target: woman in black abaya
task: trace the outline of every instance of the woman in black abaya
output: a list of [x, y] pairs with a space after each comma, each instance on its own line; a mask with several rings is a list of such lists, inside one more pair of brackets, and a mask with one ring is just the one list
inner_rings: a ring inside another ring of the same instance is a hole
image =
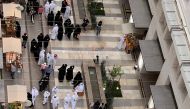
[[58, 32], [57, 39], [61, 41], [63, 37], [63, 27], [61, 26], [59, 26]]
[[63, 82], [65, 74], [66, 74], [66, 70], [67, 64], [63, 64], [58, 70], [59, 71], [58, 76], [58, 78], [59, 82]]
[[73, 78], [73, 72], [74, 66], [70, 66], [67, 70], [66, 76], [66, 80], [69, 81], [71, 81]]
[[82, 75], [80, 71], [79, 70], [73, 80], [73, 83], [72, 83], [74, 86], [74, 88], [79, 84], [82, 82]]

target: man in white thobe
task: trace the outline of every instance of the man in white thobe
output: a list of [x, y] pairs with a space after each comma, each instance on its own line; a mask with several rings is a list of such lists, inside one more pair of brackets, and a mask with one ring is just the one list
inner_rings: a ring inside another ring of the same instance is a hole
[[71, 97], [69, 93], [67, 93], [65, 98], [64, 99], [64, 106], [63, 104], [64, 109], [69, 109], [69, 106], [71, 102]]
[[124, 40], [125, 42], [126, 35], [125, 35], [121, 37], [120, 36], [120, 40], [117, 46], [118, 49], [121, 50], [123, 46]]
[[47, 52], [47, 64], [52, 66], [50, 67], [53, 68], [54, 68], [55, 61], [54, 56], [50, 51], [48, 54]]
[[54, 86], [52, 89], [52, 96], [56, 95], [57, 94], [59, 89], [58, 90], [57, 86]]
[[43, 104], [46, 104], [50, 95], [50, 92], [49, 91], [45, 91], [43, 95], [44, 97]]
[[57, 38], [58, 32], [58, 25], [56, 23], [52, 30], [51, 35], [51, 39], [54, 40]]
[[47, 17], [50, 12], [50, 6], [49, 2], [46, 2], [45, 7], [44, 5], [45, 11], [45, 16], [47, 19]]
[[56, 6], [57, 5], [53, 2], [55, 1], [51, 1], [50, 6], [50, 12], [53, 11], [54, 13], [54, 10]]
[[66, 10], [63, 17], [64, 17], [64, 20], [66, 20], [70, 17], [71, 13], [71, 7], [70, 6], [66, 6]]
[[40, 52], [39, 56], [38, 65], [40, 65], [44, 63], [45, 61], [45, 50], [43, 48]]
[[51, 100], [52, 105], [52, 109], [56, 109], [58, 107], [59, 103], [59, 97], [58, 97], [55, 95], [54, 95]]
[[76, 105], [78, 98], [77, 92], [73, 92], [75, 93], [71, 96], [71, 103], [72, 109], [76, 109]]
[[78, 92], [84, 92], [84, 85], [85, 84], [81, 83], [75, 87], [75, 91]]
[[39, 95], [39, 91], [34, 87], [33, 87], [31, 92], [32, 94], [32, 100], [33, 106], [35, 104], [35, 100], [38, 95]]

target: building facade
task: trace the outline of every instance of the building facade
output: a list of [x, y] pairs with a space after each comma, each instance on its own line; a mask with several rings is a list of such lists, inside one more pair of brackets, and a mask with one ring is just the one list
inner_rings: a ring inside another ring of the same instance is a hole
[[[163, 109], [189, 109], [190, 105], [190, 51], [189, 47], [190, 41], [190, 12], [189, 14], [190, 8], [190, 0], [147, 0], [150, 13], [151, 13], [152, 17], [149, 25], [147, 34], [145, 39], [147, 42], [143, 44], [149, 44], [148, 41], [152, 41], [156, 41], [159, 46], [161, 53], [162, 60], [158, 61], [164, 62], [158, 64], [156, 60], [157, 60], [156, 54], [150, 58], [149, 57], [148, 63], [143, 54], [142, 50], [138, 59], [138, 63], [139, 69], [142, 74], [147, 72], [146, 70], [152, 68], [154, 64], [154, 68], [147, 73], [153, 73], [158, 72], [159, 75], [156, 81], [155, 85], [151, 85], [150, 88], [151, 92], [151, 96], [147, 105], [148, 108]], [[147, 45], [147, 49], [154, 52], [158, 48], [150, 47]], [[157, 66], [161, 66], [159, 70], [154, 70], [159, 67]], [[141, 48], [142, 47], [142, 43], [140, 43]], [[153, 63], [151, 67], [150, 63]]]

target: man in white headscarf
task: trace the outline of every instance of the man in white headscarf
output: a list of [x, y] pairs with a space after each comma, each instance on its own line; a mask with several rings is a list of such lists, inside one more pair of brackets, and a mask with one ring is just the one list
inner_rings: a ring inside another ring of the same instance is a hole
[[64, 109], [69, 109], [69, 106], [71, 102], [71, 97], [69, 93], [67, 93], [65, 98], [64, 99], [64, 106], [63, 104]]
[[51, 68], [54, 68], [55, 60], [54, 55], [50, 52], [48, 53], [47, 54], [47, 65], [51, 65]]
[[66, 10], [63, 17], [64, 17], [64, 20], [66, 20], [70, 17], [71, 13], [71, 7], [70, 6], [66, 6]]
[[56, 23], [52, 30], [51, 35], [51, 39], [54, 40], [57, 38], [58, 32], [58, 25]]
[[73, 92], [75, 93], [71, 96], [71, 103], [72, 109], [76, 109], [76, 105], [78, 98], [77, 92]]
[[49, 91], [45, 91], [43, 95], [44, 97], [43, 104], [46, 104], [50, 95], [50, 92]]
[[59, 103], [59, 96], [58, 98], [55, 94], [54, 97], [53, 95], [51, 101], [52, 105], [52, 109], [56, 109], [58, 107]]
[[40, 52], [39, 56], [38, 65], [42, 65], [41, 64], [45, 63], [45, 50], [43, 48]]
[[34, 87], [33, 87], [31, 92], [32, 94], [32, 100], [33, 106], [35, 104], [35, 100], [38, 95], [39, 95], [39, 91]]
[[48, 1], [47, 1], [44, 7], [45, 9], [45, 17], [47, 18], [48, 15], [50, 11], [50, 5]]
[[75, 87], [75, 91], [77, 92], [78, 96], [83, 96], [84, 94], [84, 83], [81, 83]]
[[57, 86], [54, 86], [52, 89], [52, 96], [57, 94], [59, 89], [58, 90]]
[[55, 1], [51, 1], [50, 6], [50, 12], [53, 11], [54, 13], [54, 10], [56, 6], [57, 5], [53, 2]]

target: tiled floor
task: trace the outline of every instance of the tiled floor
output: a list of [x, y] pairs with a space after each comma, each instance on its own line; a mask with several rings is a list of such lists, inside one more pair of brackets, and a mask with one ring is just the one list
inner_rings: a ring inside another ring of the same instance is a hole
[[[103, 21], [103, 25], [101, 33], [99, 38], [98, 39], [95, 35], [95, 31], [93, 30], [89, 30], [86, 32], [82, 32], [80, 36], [80, 40], [79, 41], [73, 40], [68, 40], [68, 39], [64, 37], [62, 41], [51, 41], [52, 53], [58, 54], [58, 58], [57, 63], [55, 67], [55, 83], [60, 89], [59, 95], [61, 99], [61, 103], [62, 102], [67, 92], [74, 93], [72, 92], [73, 90], [71, 84], [64, 81], [63, 83], [59, 83], [57, 77], [57, 73], [58, 73], [57, 69], [64, 63], [68, 64], [69, 65], [75, 65], [74, 72], [75, 75], [77, 71], [81, 71], [81, 67], [80, 67], [82, 60], [90, 60], [94, 59], [97, 54], [99, 55], [101, 60], [108, 60], [106, 65], [106, 70], [107, 70], [112, 68], [114, 64], [119, 65], [121, 65], [122, 69], [124, 73], [121, 77], [120, 82], [123, 97], [119, 98], [114, 98], [114, 100], [113, 105], [114, 109], [144, 109], [143, 98], [142, 100], [140, 89], [138, 82], [138, 77], [136, 73], [133, 68], [134, 64], [130, 63], [133, 61], [131, 55], [127, 54], [123, 51], [119, 51], [116, 47], [120, 37], [124, 34], [122, 34], [122, 29], [114, 29], [117, 28], [122, 28], [123, 21], [122, 17], [116, 16], [114, 15], [121, 14], [121, 11], [119, 7], [118, 9], [119, 4], [119, 0], [103, 0], [103, 2], [105, 6], [105, 11], [107, 16], [101, 17], [97, 17], [97, 21], [101, 20]], [[86, 98], [86, 96], [83, 96], [83, 98], [80, 98], [77, 103], [77, 109], [87, 109]], [[77, 14], [76, 18], [78, 18], [78, 13], [76, 4], [77, 0], [75, 0], [73, 4], [74, 4], [74, 10], [76, 16]], [[63, 105], [59, 105], [59, 109], [63, 109]], [[82, 20], [80, 19], [76, 19], [75, 21], [79, 22]], [[107, 71], [107, 76], [109, 76], [109, 74]], [[116, 6], [114, 7], [114, 5], [118, 5]], [[112, 8], [113, 5], [114, 8]]]

